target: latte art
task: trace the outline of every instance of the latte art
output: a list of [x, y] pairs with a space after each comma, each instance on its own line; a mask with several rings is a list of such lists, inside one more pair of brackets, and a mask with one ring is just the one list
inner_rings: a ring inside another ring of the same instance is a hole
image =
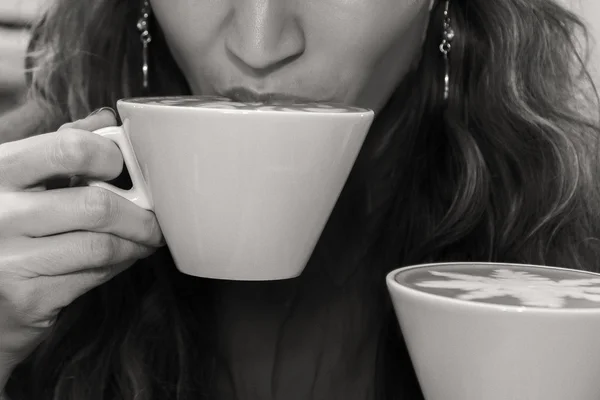
[[424, 268], [417, 268], [406, 273], [399, 272], [396, 276], [397, 282], [413, 289], [432, 294], [461, 300], [512, 306], [547, 308], [600, 308], [600, 275], [583, 272], [550, 268], [503, 265], [495, 266], [448, 266]]
[[126, 99], [127, 102], [142, 104], [167, 106], [201, 108], [223, 110], [262, 111], [298, 112], [319, 113], [363, 113], [369, 111], [365, 109], [334, 103], [321, 103], [317, 102], [303, 103], [288, 101], [248, 102], [237, 102], [225, 97], [213, 96], [174, 96], [172, 97], [153, 97]]

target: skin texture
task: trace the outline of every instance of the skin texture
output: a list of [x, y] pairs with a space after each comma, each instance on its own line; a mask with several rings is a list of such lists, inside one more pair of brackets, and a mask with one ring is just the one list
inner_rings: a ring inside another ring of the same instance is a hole
[[[90, 179], [112, 180], [120, 174], [123, 160], [118, 148], [113, 142], [88, 131], [116, 123], [115, 114], [105, 110], [82, 120], [63, 125], [58, 131], [4, 144], [0, 148], [0, 241], [0, 335], [2, 339], [0, 351], [0, 382], [6, 367], [12, 368], [24, 360], [44, 338], [54, 323], [60, 310], [91, 289], [109, 280], [141, 258], [147, 257], [164, 244], [159, 226], [153, 213], [139, 208], [127, 200], [111, 192], [87, 186], [71, 187], [57, 181], [74, 176]], [[59, 187], [55, 190], [44, 190], [54, 185]]]
[[224, 1], [152, 0], [151, 4], [155, 15], [167, 39], [169, 46], [195, 94], [220, 94], [234, 87], [244, 87], [259, 93], [283, 93], [322, 101], [327, 100], [348, 103], [378, 110], [383, 106], [393, 90], [418, 56], [433, 0], [232, 0]]
[[[403, 77], [419, 57], [433, 0], [152, 0], [151, 5], [173, 55], [186, 77], [194, 94], [227, 94], [232, 88], [243, 87], [259, 94], [276, 93], [319, 101], [335, 101], [380, 110]], [[337, 398], [366, 400], [374, 397], [376, 353], [382, 320], [377, 310], [383, 306], [370, 281], [367, 267], [360, 269], [341, 286], [333, 284], [322, 272], [316, 259], [300, 279], [284, 282], [261, 283], [215, 282], [217, 297], [217, 375], [215, 379], [219, 399], [332, 399]]]

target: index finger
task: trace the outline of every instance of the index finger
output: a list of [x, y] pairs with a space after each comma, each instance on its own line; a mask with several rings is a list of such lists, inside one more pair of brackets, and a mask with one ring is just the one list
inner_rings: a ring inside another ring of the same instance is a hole
[[114, 124], [116, 118], [109, 112], [105, 112], [74, 123], [63, 126], [56, 132], [31, 137], [11, 142], [0, 144], [0, 188], [15, 189], [25, 189], [52, 178], [63, 177], [69, 177], [77, 175], [95, 179], [108, 180], [114, 179], [121, 173], [123, 166], [123, 161], [121, 153], [115, 143], [108, 139], [95, 134], [89, 131]]
[[93, 112], [85, 118], [72, 122], [64, 124], [58, 129], [59, 131], [65, 129], [77, 129], [91, 131], [110, 126], [113, 126], [117, 124], [116, 112], [111, 107], [103, 107]]

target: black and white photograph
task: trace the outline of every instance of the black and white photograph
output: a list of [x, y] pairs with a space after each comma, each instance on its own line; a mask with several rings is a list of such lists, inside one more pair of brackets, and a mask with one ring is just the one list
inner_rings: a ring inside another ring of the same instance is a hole
[[600, 400], [600, 2], [596, 0], [0, 0], [0, 400]]

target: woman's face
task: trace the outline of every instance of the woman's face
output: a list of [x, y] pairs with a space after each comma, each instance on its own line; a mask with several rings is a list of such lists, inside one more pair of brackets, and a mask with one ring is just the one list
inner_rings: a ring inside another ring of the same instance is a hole
[[297, 98], [314, 101], [332, 101], [361, 106], [379, 110], [386, 102], [399, 82], [419, 55], [431, 8], [435, 0], [151, 0], [152, 8], [176, 60], [186, 77], [194, 94], [213, 94], [230, 96], [242, 101], [254, 101], [272, 98]]

